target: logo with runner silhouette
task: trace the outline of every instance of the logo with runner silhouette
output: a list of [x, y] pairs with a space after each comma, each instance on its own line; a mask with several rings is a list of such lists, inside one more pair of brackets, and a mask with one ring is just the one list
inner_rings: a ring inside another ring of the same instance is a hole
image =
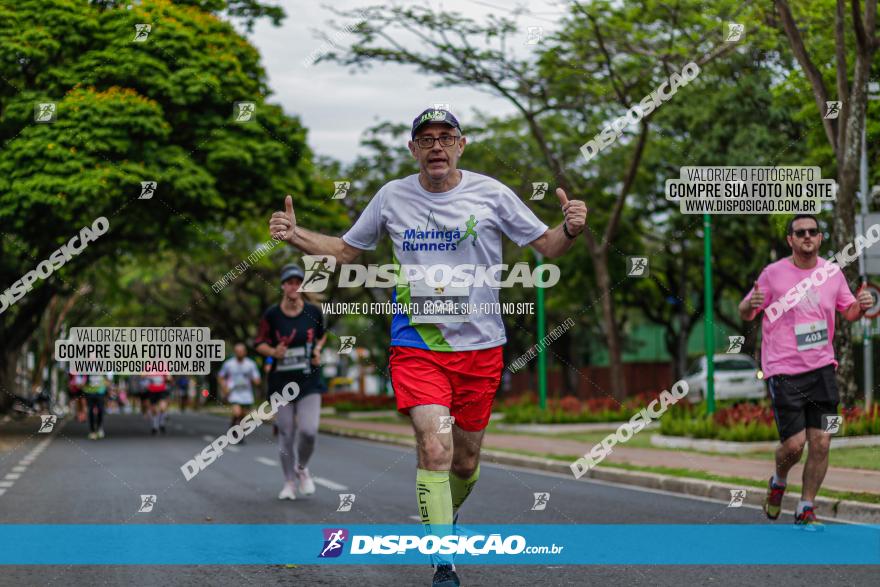
[[305, 269], [304, 271], [305, 275], [302, 283], [300, 287], [300, 292], [320, 292], [325, 291], [329, 284], [331, 276], [335, 270], [336, 266], [336, 261], [335, 257], [324, 255], [314, 256], [305, 254], [302, 258]]
[[138, 513], [147, 513], [151, 512], [156, 504], [156, 495], [151, 495], [141, 494], [141, 504], [138, 510]]
[[352, 510], [353, 504], [355, 500], [356, 496], [355, 494], [338, 494], [340, 502], [336, 511], [339, 512], [347, 512]]
[[550, 495], [549, 492], [534, 492], [534, 503], [530, 510], [536, 511], [540, 511], [545, 510], [547, 505], [549, 502]]
[[739, 353], [745, 341], [745, 337], [741, 335], [734, 336], [729, 336], [729, 347], [726, 353]]
[[38, 433], [48, 433], [52, 432], [57, 420], [57, 416], [53, 415], [41, 415], [41, 424]]
[[330, 558], [339, 557], [343, 551], [345, 542], [348, 538], [349, 534], [347, 530], [339, 528], [326, 528], [322, 530], [324, 536], [322, 549], [318, 556], [320, 558]]
[[473, 237], [472, 245], [475, 246], [478, 236], [474, 226], [479, 222], [472, 213], [469, 218], [466, 222], [466, 230], [462, 238], [457, 241], [457, 245], [461, 243], [469, 237]]
[[153, 181], [141, 181], [141, 193], [138, 199], [151, 199], [155, 193], [157, 186], [157, 182]]
[[354, 346], [356, 342], [356, 336], [340, 336], [340, 347], [337, 354], [350, 354], [354, 350]]
[[151, 31], [151, 24], [142, 23], [140, 24], [134, 24], [136, 30], [134, 38], [133, 37], [132, 42], [145, 42], [148, 38]]

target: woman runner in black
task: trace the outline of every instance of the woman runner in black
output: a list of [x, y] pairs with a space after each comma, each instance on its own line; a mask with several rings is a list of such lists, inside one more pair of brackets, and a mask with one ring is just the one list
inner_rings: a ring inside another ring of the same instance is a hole
[[279, 499], [295, 499], [297, 482], [301, 496], [315, 493], [315, 486], [307, 467], [316, 444], [322, 393], [326, 391], [318, 366], [320, 353], [325, 339], [323, 315], [318, 306], [305, 302], [299, 290], [304, 276], [303, 270], [294, 263], [282, 267], [281, 280], [283, 295], [281, 303], [272, 306], [263, 313], [255, 343], [257, 352], [264, 356], [275, 358], [268, 379], [269, 395], [280, 391], [287, 383], [294, 382], [299, 385], [300, 393], [294, 401], [279, 408], [275, 418], [278, 431], [280, 457], [286, 483], [279, 494]]

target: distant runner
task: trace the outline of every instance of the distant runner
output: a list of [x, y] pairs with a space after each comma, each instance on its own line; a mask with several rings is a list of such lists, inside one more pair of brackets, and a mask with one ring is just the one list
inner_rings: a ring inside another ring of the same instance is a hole
[[[297, 225], [291, 195], [285, 198], [285, 211], [272, 214], [269, 232], [309, 255], [334, 256], [338, 264], [351, 263], [362, 251], [375, 249], [384, 232], [391, 236], [395, 261], [402, 265], [470, 265], [490, 267], [502, 263], [502, 236], [506, 236], [520, 246], [531, 246], [547, 258], [557, 257], [569, 250], [586, 225], [587, 207], [583, 201], [569, 199], [562, 188], [556, 190], [565, 221], [549, 230], [511, 189], [491, 177], [456, 168], [467, 141], [456, 118], [445, 109], [428, 109], [414, 119], [408, 149], [419, 166], [419, 173], [387, 183], [374, 196], [353, 226], [342, 238], [322, 235]], [[455, 308], [432, 315], [395, 314], [392, 319], [390, 373], [399, 411], [411, 418], [417, 444], [418, 467], [416, 475], [417, 508], [428, 533], [434, 527], [450, 526], [480, 475], [479, 462], [480, 449], [503, 368], [502, 352], [506, 339], [500, 313], [459, 314]], [[474, 305], [498, 303], [498, 291], [488, 285], [470, 286], [455, 295], [430, 286], [424, 279], [407, 282], [404, 275], [393, 293], [393, 301], [445, 308], [450, 295], [459, 296]], [[446, 587], [460, 584], [450, 557], [438, 557], [432, 585]], [[446, 428], [450, 415], [455, 423]]]
[[796, 215], [789, 223], [787, 240], [793, 254], [765, 267], [752, 289], [738, 306], [742, 320], [750, 321], [803, 280], [816, 274], [821, 285], [810, 287], [796, 305], [772, 322], [766, 311], [762, 320], [762, 370], [767, 378], [781, 443], [776, 450], [776, 469], [769, 481], [764, 511], [770, 520], [779, 518], [789, 470], [800, 461], [805, 446], [809, 443], [808, 457], [803, 471], [802, 492], [795, 514], [795, 524], [818, 530], [822, 525], [817, 520], [813, 503], [827, 471], [831, 437], [825, 430], [828, 417], [834, 417], [838, 414], [839, 397], [835, 373], [837, 365], [832, 344], [837, 310], [849, 321], [859, 320], [874, 301], [862, 285], [854, 297], [839, 266], [818, 256], [823, 238], [814, 215]]
[[105, 412], [105, 402], [111, 379], [109, 375], [89, 375], [84, 389], [84, 393], [87, 406], [88, 418], [90, 432], [88, 436], [89, 440], [103, 439], [105, 435], [103, 427], [103, 420]]
[[149, 407], [152, 425], [151, 434], [155, 435], [159, 432], [164, 435], [166, 431], [165, 423], [170, 393], [171, 377], [166, 371], [165, 373], [151, 373], [146, 378], [146, 398], [149, 403]]
[[304, 276], [303, 270], [295, 264], [287, 264], [282, 269], [280, 279], [283, 293], [282, 302], [266, 310], [260, 322], [255, 348], [261, 355], [274, 358], [269, 376], [269, 394], [280, 392], [287, 383], [296, 382], [300, 388], [300, 393], [294, 401], [279, 408], [276, 417], [280, 457], [286, 482], [277, 498], [295, 500], [297, 488], [301, 495], [311, 495], [317, 490], [307, 467], [316, 445], [320, 414], [321, 396], [326, 390], [319, 371], [320, 353], [325, 339], [323, 314], [318, 306], [305, 302], [299, 290]]
[[[232, 415], [230, 427], [236, 426], [242, 419], [255, 401], [254, 388], [260, 385], [261, 380], [258, 368], [255, 362], [247, 356], [247, 349], [244, 343], [235, 343], [234, 356], [225, 361], [218, 374], [218, 381], [224, 397], [232, 406]], [[244, 436], [238, 443], [245, 444]]]
[[70, 410], [75, 415], [77, 422], [84, 422], [86, 419], [86, 410], [85, 399], [83, 393], [84, 388], [87, 382], [87, 376], [80, 374], [70, 373], [68, 381], [68, 392], [70, 400]]

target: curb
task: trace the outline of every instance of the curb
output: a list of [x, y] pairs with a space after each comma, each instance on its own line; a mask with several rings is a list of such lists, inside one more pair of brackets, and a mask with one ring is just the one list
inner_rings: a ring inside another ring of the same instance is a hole
[[[698, 439], [686, 437], [668, 436], [660, 434], [653, 434], [650, 438], [651, 446], [676, 449], [683, 448], [695, 450], [725, 454], [743, 454], [773, 450], [780, 445], [778, 441], [737, 442], [712, 439]], [[831, 448], [874, 446], [880, 445], [880, 435], [837, 437], [831, 439]]]
[[[744, 489], [719, 482], [605, 467], [597, 467], [588, 471], [583, 477], [597, 480], [665, 491], [726, 502], [730, 502], [732, 489]], [[848, 500], [837, 500], [818, 496], [814, 503], [822, 512], [822, 518], [828, 520], [838, 520], [866, 524], [880, 524], [880, 504], [871, 504]], [[563, 462], [554, 460], [493, 450], [481, 450], [482, 459], [495, 464], [517, 466], [567, 475], [572, 475], [570, 467]], [[368, 432], [356, 432], [321, 426], [320, 432], [342, 437], [353, 438], [415, 448], [415, 440]], [[746, 495], [743, 503], [759, 507], [763, 504], [764, 490], [753, 487], [745, 487]], [[783, 500], [784, 513], [793, 513], [798, 501], [798, 496], [786, 495]]]

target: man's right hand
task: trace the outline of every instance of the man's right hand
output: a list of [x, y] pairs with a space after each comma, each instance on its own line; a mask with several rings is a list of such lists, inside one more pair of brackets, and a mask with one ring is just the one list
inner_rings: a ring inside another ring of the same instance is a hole
[[749, 302], [749, 306], [751, 310], [758, 310], [763, 306], [765, 299], [764, 293], [760, 289], [757, 280], [754, 285], [754, 290], [750, 298]]
[[270, 236], [287, 242], [293, 245], [293, 240], [296, 224], [296, 219], [292, 202], [292, 196], [288, 194], [285, 199], [285, 211], [275, 211], [272, 215], [269, 222], [269, 228]]
[[280, 359], [284, 358], [288, 346], [282, 343], [275, 347], [272, 357], [273, 355], [276, 359]]

